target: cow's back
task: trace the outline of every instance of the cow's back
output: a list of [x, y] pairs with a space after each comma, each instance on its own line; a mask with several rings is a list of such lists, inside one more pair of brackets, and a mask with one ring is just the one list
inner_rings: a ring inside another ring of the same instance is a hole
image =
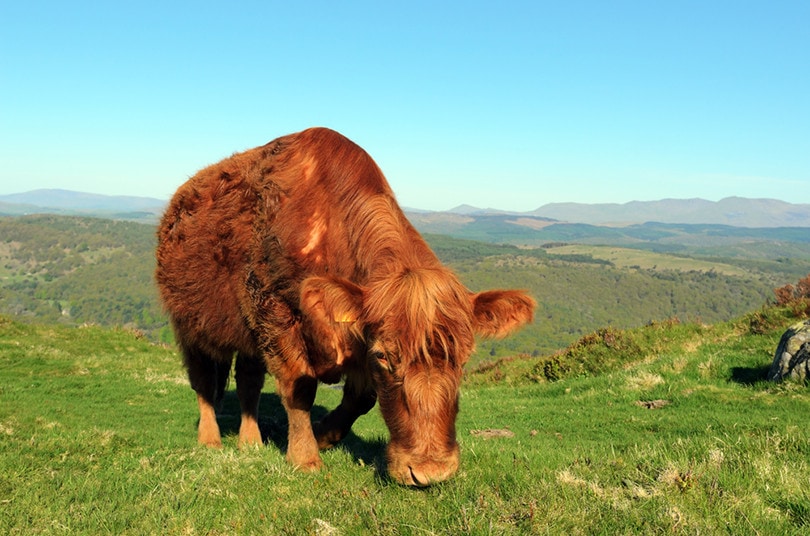
[[337, 275], [361, 283], [366, 254], [360, 245], [363, 236], [385, 224], [379, 217], [364, 221], [364, 215], [382, 200], [386, 204], [384, 218], [395, 218], [397, 227], [407, 222], [395, 202], [393, 193], [376, 163], [363, 149], [337, 132], [322, 128], [315, 128], [281, 139], [284, 146], [281, 152], [287, 155], [275, 171], [262, 178], [264, 188], [269, 183], [280, 188], [284, 193], [282, 205], [266, 217], [273, 220], [272, 232], [283, 245], [284, 252], [295, 264], [297, 268], [307, 275]]
[[316, 128], [276, 139], [263, 146], [240, 153], [200, 171], [179, 188], [169, 205], [159, 227], [156, 277], [165, 306], [181, 336], [227, 348], [255, 351], [255, 342], [252, 330], [261, 320], [262, 301], [272, 292], [295, 309], [299, 282], [309, 275], [333, 274], [357, 281], [367, 273], [358, 235], [369, 231], [364, 227], [380, 225], [379, 218], [357, 220], [375, 203], [386, 199], [386, 216], [395, 218], [397, 226], [407, 224], [379, 168], [364, 150], [333, 130]]

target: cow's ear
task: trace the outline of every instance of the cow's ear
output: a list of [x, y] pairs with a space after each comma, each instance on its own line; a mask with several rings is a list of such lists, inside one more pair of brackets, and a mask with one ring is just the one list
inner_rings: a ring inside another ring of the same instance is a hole
[[473, 328], [477, 334], [489, 337], [502, 337], [533, 320], [536, 303], [526, 292], [515, 290], [492, 290], [471, 295], [473, 311]]
[[302, 282], [300, 294], [300, 308], [312, 331], [312, 343], [321, 355], [330, 358], [338, 367], [355, 355], [355, 342], [361, 332], [360, 318], [363, 302], [363, 289], [347, 280], [327, 277], [309, 277]]
[[300, 293], [300, 304], [302, 312], [314, 320], [330, 323], [354, 323], [359, 319], [362, 309], [364, 292], [361, 287], [345, 279], [315, 276], [305, 279], [302, 283]]

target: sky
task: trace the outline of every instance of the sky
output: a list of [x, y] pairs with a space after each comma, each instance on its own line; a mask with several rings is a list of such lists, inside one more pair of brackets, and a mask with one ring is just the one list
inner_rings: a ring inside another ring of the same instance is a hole
[[0, 0], [0, 195], [51, 187], [102, 194], [169, 198], [176, 188], [200, 169], [230, 155], [314, 125], [335, 128], [365, 148], [382, 169], [402, 206], [442, 211], [461, 204], [526, 212], [552, 202], [609, 203], [695, 197], [711, 200], [737, 196], [810, 203], [810, 1], [601, 1], [333, 2], [255, 2], [161, 1], [115, 2]]

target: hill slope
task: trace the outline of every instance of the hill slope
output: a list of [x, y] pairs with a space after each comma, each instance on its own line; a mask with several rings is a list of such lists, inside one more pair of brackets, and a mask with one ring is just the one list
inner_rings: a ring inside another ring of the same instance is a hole
[[[284, 462], [286, 417], [269, 381], [260, 406], [260, 426], [266, 445], [242, 451], [235, 449], [240, 415], [234, 391], [229, 389], [217, 418], [225, 434], [223, 450], [196, 446], [196, 405], [175, 352], [120, 330], [18, 324], [0, 316], [0, 492], [4, 507], [0, 515], [0, 532], [11, 534], [66, 532], [132, 534], [286, 533], [397, 534], [404, 532], [454, 534], [805, 534], [810, 521], [807, 462], [810, 390], [795, 384], [770, 385], [761, 379], [782, 330], [792, 320], [776, 311], [767, 330], [752, 333], [745, 319], [716, 325], [672, 324], [646, 328], [642, 338], [618, 332], [588, 350], [612, 352], [600, 372], [568, 375], [555, 382], [530, 377], [502, 362], [501, 376], [477, 374], [463, 382], [457, 430], [461, 453], [461, 468], [453, 480], [420, 491], [400, 488], [385, 477], [385, 443], [389, 435], [376, 408], [358, 420], [348, 438], [338, 447], [322, 453], [325, 466], [321, 473], [302, 473]], [[317, 419], [340, 402], [340, 391], [320, 388], [313, 413]], [[622, 351], [616, 341], [628, 348], [634, 339], [641, 351]]]
[[[810, 262], [734, 261], [723, 270], [710, 268], [711, 264], [679, 258], [668, 265], [660, 255], [644, 267], [635, 260], [632, 267], [622, 267], [619, 259], [601, 259], [592, 254], [545, 252], [430, 235], [426, 236], [441, 259], [452, 267], [472, 290], [507, 287], [528, 289], [540, 303], [536, 323], [505, 341], [481, 341], [476, 360], [518, 353], [539, 354], [553, 351], [602, 326], [631, 327], [676, 316], [684, 320], [699, 318], [708, 322], [728, 319], [763, 303], [773, 296], [772, 289], [795, 281], [810, 271]], [[128, 222], [60, 216], [31, 216], [0, 219], [0, 283], [0, 312], [39, 321], [78, 324], [124, 325], [143, 331], [153, 340], [171, 341], [171, 334], [160, 306], [153, 280], [155, 236], [153, 226]]]
[[155, 239], [153, 226], [123, 221], [50, 215], [0, 218], [0, 296], [0, 312], [43, 322], [57, 322], [69, 324], [95, 323], [105, 325], [124, 325], [150, 333], [155, 338], [169, 338], [165, 317], [158, 302], [153, 280]]

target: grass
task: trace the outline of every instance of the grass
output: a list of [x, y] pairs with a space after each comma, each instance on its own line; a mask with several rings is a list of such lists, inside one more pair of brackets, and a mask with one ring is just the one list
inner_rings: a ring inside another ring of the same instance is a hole
[[637, 249], [608, 246], [570, 244], [546, 249], [548, 255], [589, 255], [596, 259], [608, 261], [618, 268], [634, 268], [660, 270], [714, 272], [732, 276], [744, 277], [751, 272], [740, 267], [713, 261], [708, 261]]
[[[596, 372], [576, 368], [552, 382], [531, 373], [538, 360], [513, 360], [469, 376], [463, 385], [457, 430], [462, 452], [461, 470], [451, 481], [422, 490], [403, 488], [385, 478], [383, 457], [387, 431], [376, 409], [358, 421], [352, 435], [338, 448], [323, 453], [325, 469], [317, 474], [302, 474], [283, 462], [285, 415], [271, 387], [263, 394], [261, 428], [267, 439], [264, 447], [237, 451], [238, 405], [229, 391], [219, 420], [225, 434], [223, 450], [211, 450], [196, 446], [196, 406], [174, 349], [153, 345], [127, 331], [23, 325], [0, 318], [0, 532], [7, 534], [616, 534], [801, 534], [810, 530], [810, 441], [808, 435], [810, 394], [804, 385], [766, 383], [763, 378], [783, 328], [794, 321], [781, 313], [759, 312], [756, 333], [749, 329], [751, 318], [714, 326], [662, 325], [622, 334], [632, 355], [623, 363], [603, 354], [604, 367]], [[321, 387], [316, 403], [315, 416], [338, 404], [340, 391]]]

